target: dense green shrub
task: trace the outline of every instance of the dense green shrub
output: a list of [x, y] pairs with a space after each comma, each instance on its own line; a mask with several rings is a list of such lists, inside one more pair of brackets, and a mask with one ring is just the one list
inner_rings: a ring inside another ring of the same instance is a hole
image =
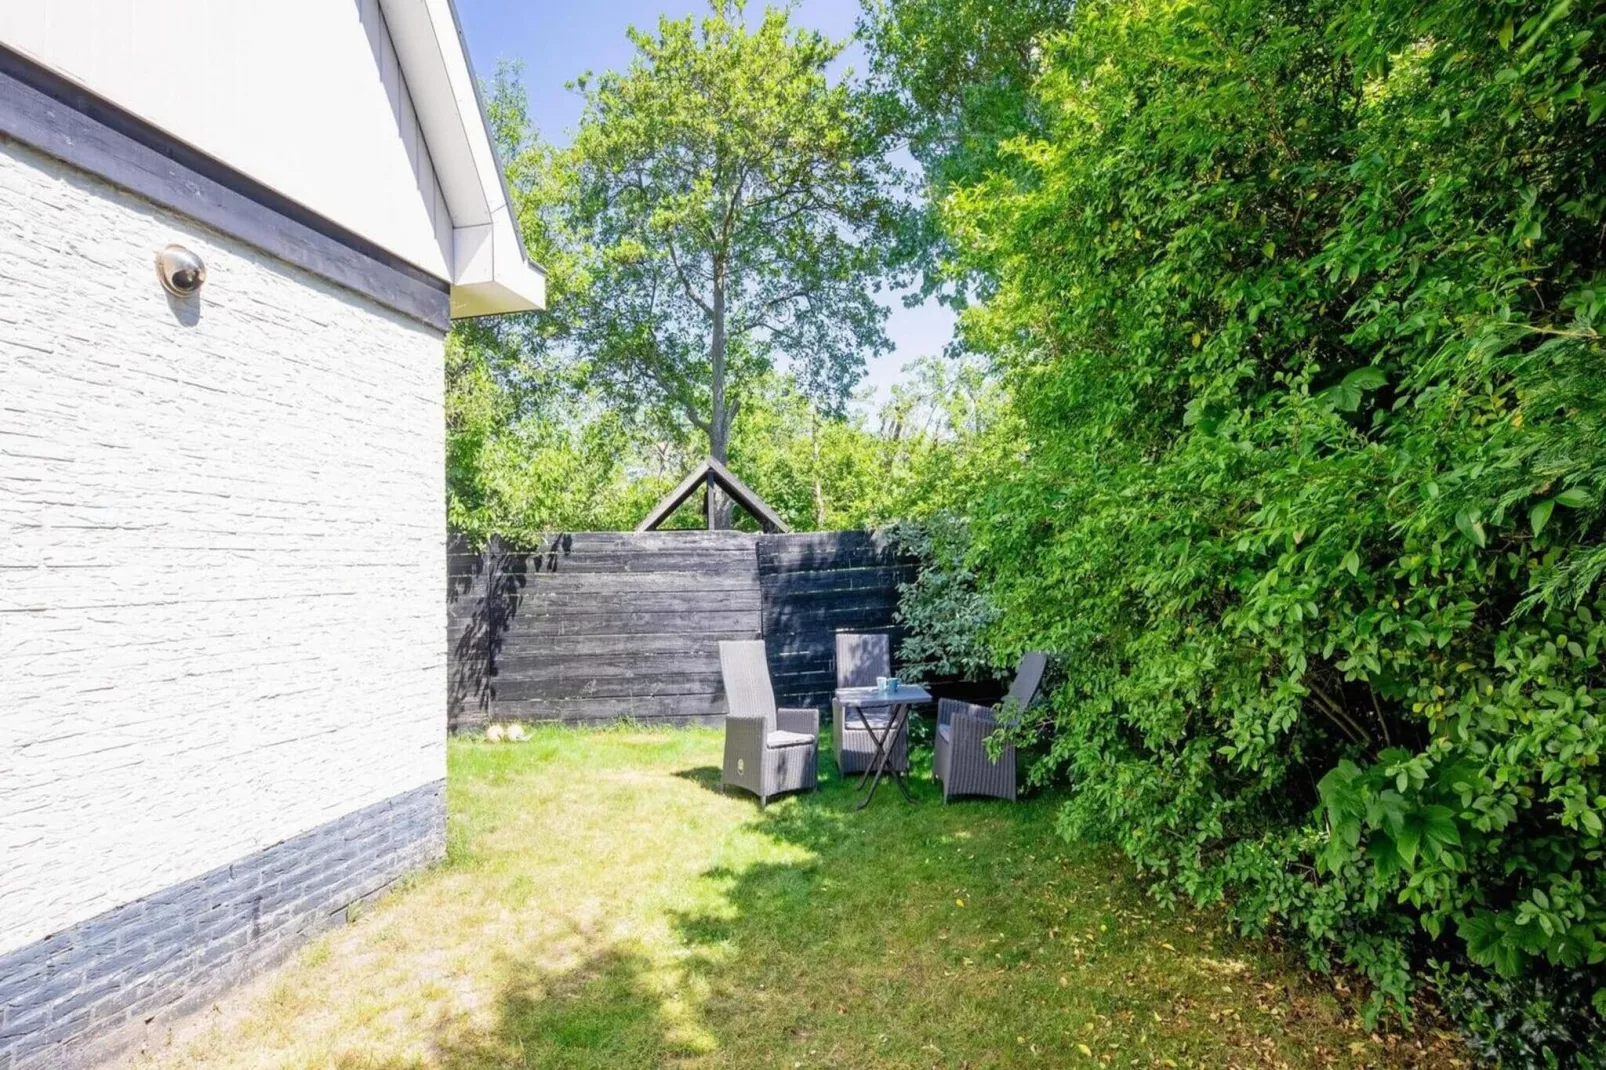
[[897, 652], [903, 675], [916, 680], [986, 681], [997, 675], [987, 635], [998, 619], [997, 610], [980, 587], [977, 574], [968, 559], [970, 546], [968, 529], [964, 519], [949, 512], [938, 512], [921, 521], [896, 523], [888, 530], [891, 537], [917, 566], [913, 580], [900, 585], [897, 621], [907, 632]]
[[972, 564], [999, 616], [990, 633], [995, 650], [1053, 649], [1070, 677], [1053, 700], [1054, 761], [1074, 784], [1063, 832], [1116, 842], [1169, 894], [1227, 903], [1243, 925], [1302, 933], [1319, 964], [1336, 958], [1363, 971], [1377, 987], [1374, 1009], [1406, 1008], [1432, 957], [1513, 982], [1588, 984], [1555, 1035], [1598, 1033], [1606, 1006], [1606, 868], [1602, 864], [1602, 652], [1606, 645], [1602, 489], [1606, 484], [1606, 276], [1606, 109], [1600, 4], [1515, 2], [1083, 0], [1068, 34], [1045, 42], [1036, 89], [1041, 134], [1007, 143], [999, 170], [946, 196], [943, 213], [961, 277], [987, 279], [986, 299], [963, 320], [970, 344], [995, 356], [1011, 387], [1018, 430], [968, 498]]
[[1584, 969], [1562, 969], [1512, 978], [1461, 969], [1440, 962], [1432, 973], [1442, 1005], [1461, 1024], [1472, 1052], [1488, 1064], [1506, 1067], [1543, 1066], [1606, 1066], [1606, 1040], [1590, 1007], [1592, 984]]

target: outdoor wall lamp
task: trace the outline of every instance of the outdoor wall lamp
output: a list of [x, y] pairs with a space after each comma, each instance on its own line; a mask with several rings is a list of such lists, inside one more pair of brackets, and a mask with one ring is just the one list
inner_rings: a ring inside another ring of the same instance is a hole
[[198, 256], [186, 248], [176, 244], [169, 244], [157, 254], [156, 263], [158, 274], [164, 288], [172, 295], [183, 299], [197, 294], [207, 278], [205, 265]]

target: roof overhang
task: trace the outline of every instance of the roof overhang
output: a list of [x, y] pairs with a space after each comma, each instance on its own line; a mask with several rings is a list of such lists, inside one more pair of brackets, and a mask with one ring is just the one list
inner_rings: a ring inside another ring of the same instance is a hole
[[451, 0], [379, 0], [453, 224], [452, 249], [449, 259], [451, 316], [459, 318], [536, 310], [545, 308], [545, 272], [529, 260], [486, 120], [471, 62]]

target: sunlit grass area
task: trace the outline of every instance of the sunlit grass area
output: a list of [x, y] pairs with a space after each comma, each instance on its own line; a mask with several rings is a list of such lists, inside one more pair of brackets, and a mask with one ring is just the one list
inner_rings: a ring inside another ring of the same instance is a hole
[[1451, 1049], [1435, 1032], [1377, 1037], [1362, 1028], [1343, 985], [1312, 977], [1266, 948], [1230, 938], [1212, 918], [1153, 905], [1114, 855], [1069, 846], [1052, 832], [1056, 799], [941, 803], [938, 788], [917, 774], [915, 807], [887, 785], [864, 813], [825, 757], [821, 791], [758, 807], [750, 796], [719, 793], [720, 732], [706, 730], [581, 732], [541, 729], [524, 743], [451, 743], [449, 859], [347, 926], [312, 943], [282, 968], [246, 986], [135, 1062], [144, 1067], [260, 1067], [415, 1068], [721, 1066], [725, 1067], [1270, 1066], [1451, 1065]]

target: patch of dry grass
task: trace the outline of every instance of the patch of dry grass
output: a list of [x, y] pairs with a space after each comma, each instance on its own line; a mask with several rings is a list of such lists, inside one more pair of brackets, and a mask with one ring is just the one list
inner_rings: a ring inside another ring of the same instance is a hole
[[851, 787], [828, 775], [820, 793], [784, 799], [761, 813], [750, 796], [718, 794], [719, 731], [577, 732], [542, 730], [520, 744], [451, 743], [449, 860], [346, 927], [316, 941], [283, 967], [228, 996], [202, 1018], [135, 1061], [141, 1068], [279, 1068], [704, 1067], [1294, 1066], [1451, 1065], [1454, 1048], [1437, 1036], [1373, 1036], [1360, 1028], [1349, 995], [1225, 934], [1211, 918], [1161, 911], [1131, 881], [1123, 864], [1103, 852], [1070, 848], [1052, 833], [1054, 801], [939, 803], [935, 787], [917, 776], [918, 807], [886, 789], [867, 812], [854, 813]]

